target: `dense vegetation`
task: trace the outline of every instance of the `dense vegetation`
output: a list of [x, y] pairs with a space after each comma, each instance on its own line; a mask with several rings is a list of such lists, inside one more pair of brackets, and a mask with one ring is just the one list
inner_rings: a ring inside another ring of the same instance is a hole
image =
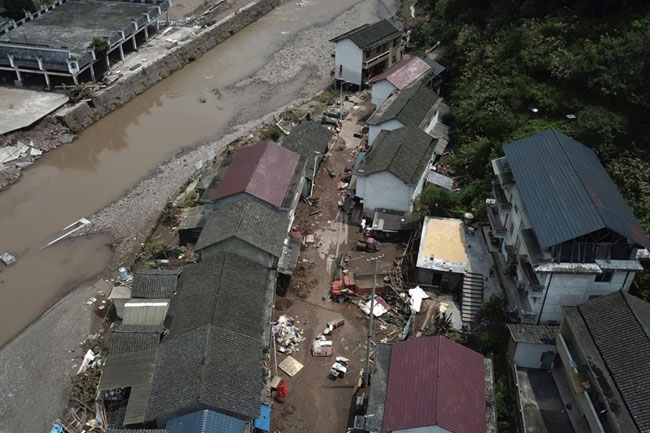
[[[501, 155], [503, 144], [550, 127], [558, 129], [594, 149], [647, 231], [650, 232], [650, 135], [648, 129], [650, 116], [650, 2], [639, 0], [419, 0], [416, 7], [423, 10], [411, 30], [411, 41], [420, 53], [440, 41], [441, 61], [449, 70], [443, 92], [452, 111], [446, 121], [450, 125], [454, 154], [452, 163], [461, 179], [462, 192], [457, 203], [446, 203], [460, 206], [480, 217], [485, 216], [485, 198], [490, 196], [491, 165], [490, 160]], [[650, 277], [643, 275], [637, 279], [643, 297], [650, 300]]]

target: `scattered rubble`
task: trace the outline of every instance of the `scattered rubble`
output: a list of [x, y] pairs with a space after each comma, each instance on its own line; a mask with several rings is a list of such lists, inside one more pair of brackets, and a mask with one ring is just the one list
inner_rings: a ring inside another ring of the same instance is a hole
[[4, 254], [0, 255], [0, 261], [1, 261], [6, 265], [8, 266], [16, 262], [16, 258], [12, 255], [9, 253], [5, 252]]
[[296, 326], [298, 322], [293, 318], [283, 315], [281, 315], [273, 326], [272, 332], [275, 337], [275, 340], [277, 344], [277, 351], [289, 354], [299, 351], [298, 344], [305, 340], [302, 335], [303, 331]]

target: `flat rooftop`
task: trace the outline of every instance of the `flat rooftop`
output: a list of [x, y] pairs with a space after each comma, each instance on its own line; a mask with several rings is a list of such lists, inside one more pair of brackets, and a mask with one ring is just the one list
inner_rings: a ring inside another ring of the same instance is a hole
[[131, 24], [131, 19], [138, 19], [156, 5], [151, 3], [133, 3], [120, 1], [94, 0], [68, 0], [63, 4], [16, 28], [0, 36], [0, 42], [65, 49], [78, 55], [84, 54], [91, 43], [94, 37], [105, 38], [111, 37]]
[[27, 127], [55, 110], [67, 102], [69, 98], [65, 95], [49, 92], [41, 92], [32, 90], [4, 87], [0, 87], [0, 111], [3, 115], [0, 118], [0, 136], [14, 130]]
[[426, 217], [423, 226], [417, 262], [417, 267], [427, 269], [450, 271], [458, 273], [463, 273], [466, 269], [468, 261], [468, 256], [466, 251], [464, 225], [462, 221], [458, 219], [435, 217]]

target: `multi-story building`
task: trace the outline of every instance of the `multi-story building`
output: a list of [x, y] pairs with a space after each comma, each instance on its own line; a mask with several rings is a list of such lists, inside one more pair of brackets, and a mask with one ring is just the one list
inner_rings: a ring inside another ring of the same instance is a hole
[[616, 292], [575, 307], [564, 307], [562, 323], [557, 338], [557, 349], [561, 359], [563, 374], [572, 386], [568, 387], [575, 402], [573, 410], [578, 411], [588, 426], [589, 431], [595, 433], [637, 433], [650, 431], [650, 339], [650, 304], [624, 292]]
[[336, 43], [335, 52], [335, 76], [336, 80], [354, 84], [360, 87], [369, 79], [389, 68], [394, 64], [401, 60], [401, 44], [402, 32], [398, 29], [388, 20], [383, 20], [371, 25], [366, 24], [336, 37], [330, 41]]
[[646, 248], [649, 242], [648, 237], [593, 151], [569, 137], [555, 130], [550, 129], [503, 146], [505, 156], [491, 162], [498, 181], [493, 183], [494, 200], [488, 210], [492, 233], [502, 257], [506, 291], [512, 311], [518, 313], [524, 323], [560, 323], [561, 307], [578, 305], [596, 297], [620, 290], [628, 291], [636, 272], [643, 270], [637, 258], [637, 251]]

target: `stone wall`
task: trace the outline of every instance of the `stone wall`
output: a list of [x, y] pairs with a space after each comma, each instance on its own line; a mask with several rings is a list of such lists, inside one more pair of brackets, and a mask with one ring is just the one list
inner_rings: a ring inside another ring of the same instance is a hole
[[60, 110], [56, 115], [71, 131], [78, 133], [91, 125], [98, 120], [126, 103], [158, 82], [180, 69], [229, 37], [267, 13], [279, 4], [283, 0], [257, 0], [209, 27], [188, 41], [174, 48], [165, 56], [142, 69], [140, 73], [124, 77], [111, 86], [98, 92], [93, 96], [91, 104], [84, 102]]

